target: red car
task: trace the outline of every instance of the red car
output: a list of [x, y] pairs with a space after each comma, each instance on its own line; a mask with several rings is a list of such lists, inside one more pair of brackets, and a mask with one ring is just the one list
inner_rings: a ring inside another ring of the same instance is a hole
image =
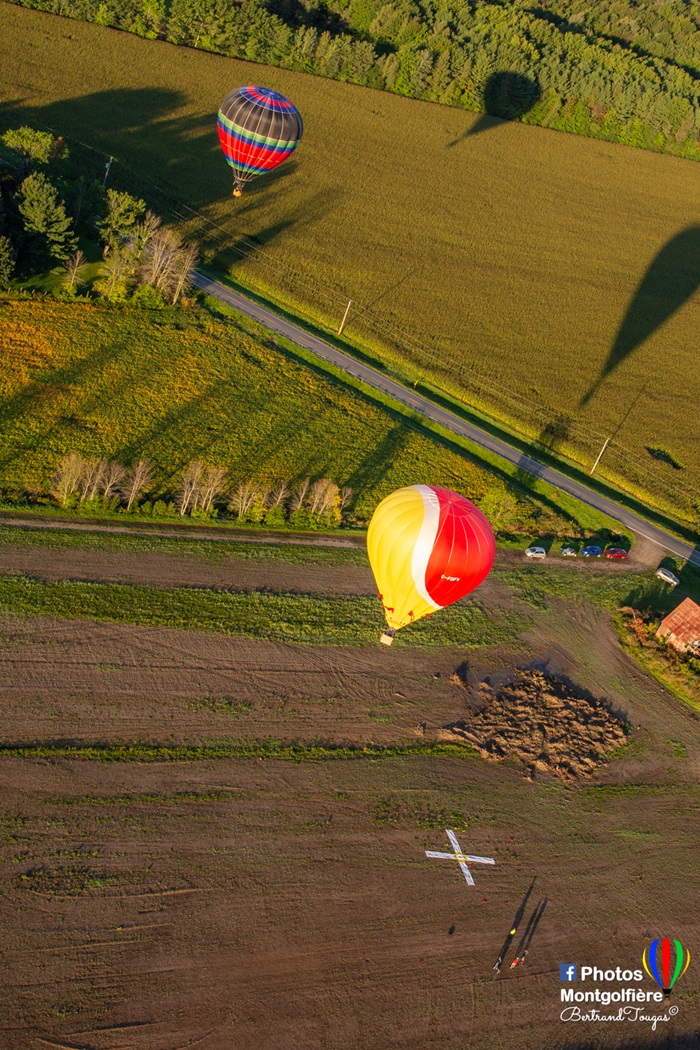
[[617, 559], [622, 559], [628, 557], [628, 551], [622, 548], [616, 547], [611, 547], [606, 550], [605, 554], [606, 558]]

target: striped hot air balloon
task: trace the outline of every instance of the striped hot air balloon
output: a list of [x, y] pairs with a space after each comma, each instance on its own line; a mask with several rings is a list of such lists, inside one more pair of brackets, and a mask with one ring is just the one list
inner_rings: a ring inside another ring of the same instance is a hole
[[686, 971], [690, 963], [690, 951], [684, 947], [680, 941], [676, 939], [663, 938], [654, 940], [650, 946], [644, 949], [643, 956], [644, 969], [650, 977], [657, 982], [664, 994], [668, 996], [676, 982]]
[[390, 645], [397, 630], [458, 600], [474, 590], [488, 575], [495, 556], [495, 540], [490, 524], [482, 512], [465, 497], [443, 488], [425, 485], [414, 485], [396, 491], [382, 501], [376, 509], [370, 522], [367, 539], [368, 555], [385, 609], [388, 628], [380, 640]]
[[231, 91], [222, 102], [218, 115], [217, 126], [220, 143], [226, 159], [233, 170], [235, 196], [240, 196], [244, 184], [258, 175], [273, 170], [294, 152], [303, 134], [303, 121], [295, 105], [282, 95], [268, 88], [257, 86], [244, 86]]

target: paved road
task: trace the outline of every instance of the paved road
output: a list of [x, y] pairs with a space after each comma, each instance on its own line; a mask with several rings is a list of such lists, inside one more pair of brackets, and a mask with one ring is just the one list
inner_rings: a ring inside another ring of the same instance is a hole
[[674, 555], [700, 566], [700, 550], [648, 522], [582, 484], [527, 456], [508, 444], [362, 363], [242, 295], [195, 271], [192, 275], [193, 285], [226, 303], [272, 330], [402, 403], [449, 430], [502, 457], [527, 472], [546, 481], [609, 516], [637, 534], [651, 540]]

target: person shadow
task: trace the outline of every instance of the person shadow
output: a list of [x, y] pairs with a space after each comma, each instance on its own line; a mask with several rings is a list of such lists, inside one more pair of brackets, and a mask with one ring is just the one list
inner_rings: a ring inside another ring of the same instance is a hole
[[484, 87], [483, 100], [485, 111], [473, 126], [466, 130], [448, 144], [448, 148], [453, 148], [469, 136], [500, 126], [505, 121], [515, 121], [520, 119], [531, 110], [541, 97], [541, 89], [536, 79], [514, 71], [498, 71], [489, 76]]

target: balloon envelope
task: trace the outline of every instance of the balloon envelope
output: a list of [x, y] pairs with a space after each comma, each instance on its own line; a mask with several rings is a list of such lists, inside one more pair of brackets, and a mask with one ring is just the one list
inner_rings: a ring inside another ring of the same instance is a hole
[[413, 485], [396, 491], [381, 502], [372, 516], [367, 535], [368, 555], [383, 602], [389, 627], [396, 630], [460, 599], [476, 588], [489, 573], [495, 556], [495, 541], [492, 529], [484, 514], [466, 498], [449, 490], [433, 486]]
[[222, 102], [218, 115], [217, 127], [220, 144], [228, 163], [232, 168], [237, 188], [257, 175], [274, 169], [293, 153], [303, 134], [303, 120], [292, 102], [273, 90], [258, 86], [244, 86], [231, 91]]

